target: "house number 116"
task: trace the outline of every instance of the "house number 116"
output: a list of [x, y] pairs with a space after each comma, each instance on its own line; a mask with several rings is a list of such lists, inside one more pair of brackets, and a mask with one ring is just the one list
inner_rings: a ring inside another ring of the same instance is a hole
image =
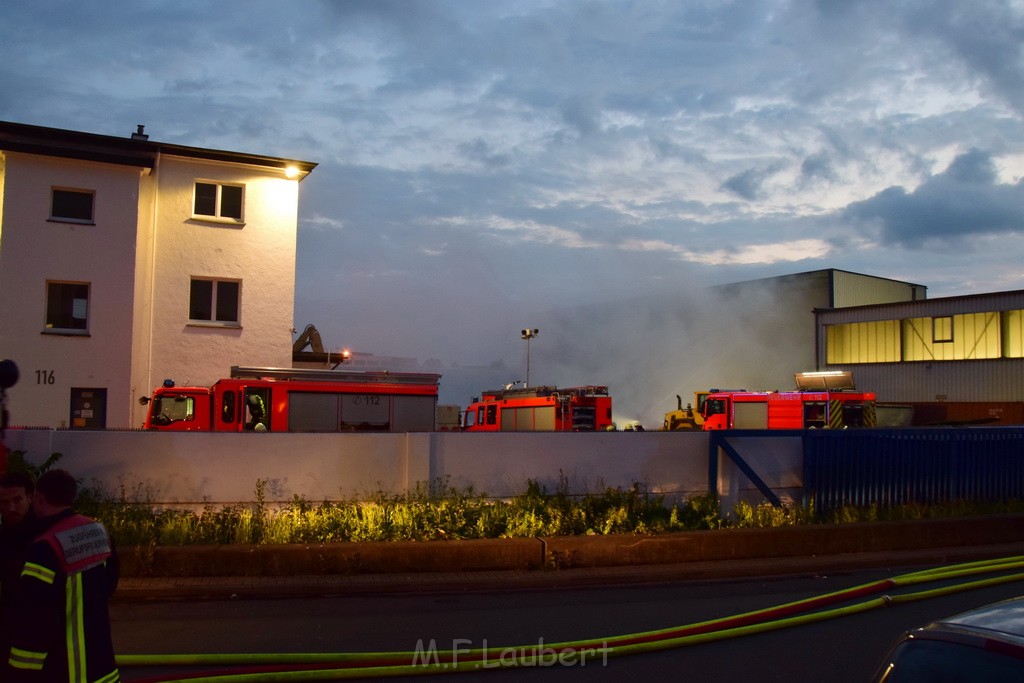
[[51, 385], [55, 383], [55, 378], [53, 370], [36, 370], [37, 384], [46, 385]]

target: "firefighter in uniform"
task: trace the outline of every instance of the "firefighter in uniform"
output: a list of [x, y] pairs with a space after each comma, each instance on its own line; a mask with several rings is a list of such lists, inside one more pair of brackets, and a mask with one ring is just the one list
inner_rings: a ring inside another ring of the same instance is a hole
[[39, 534], [30, 546], [19, 579], [12, 614], [17, 621], [8, 656], [9, 669], [18, 681], [86, 683], [115, 683], [120, 680], [113, 649], [107, 601], [116, 587], [119, 570], [109, 533], [99, 522], [75, 513], [71, 507], [77, 491], [77, 485], [73, 477], [64, 470], [49, 470], [38, 479], [32, 505], [37, 516]]
[[250, 418], [247, 428], [251, 430], [260, 431], [266, 431], [267, 427], [265, 422], [266, 412], [265, 402], [259, 394], [255, 393], [250, 393], [247, 398]]

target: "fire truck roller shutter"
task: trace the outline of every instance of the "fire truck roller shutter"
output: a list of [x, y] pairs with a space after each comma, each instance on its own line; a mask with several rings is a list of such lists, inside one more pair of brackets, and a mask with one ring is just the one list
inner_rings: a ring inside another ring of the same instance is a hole
[[842, 402], [837, 399], [830, 399], [829, 404], [829, 415], [828, 428], [833, 429], [843, 429], [843, 413]]

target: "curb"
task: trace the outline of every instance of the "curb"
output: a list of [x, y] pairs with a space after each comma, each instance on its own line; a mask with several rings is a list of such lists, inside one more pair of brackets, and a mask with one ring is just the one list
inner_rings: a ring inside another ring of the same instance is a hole
[[525, 572], [622, 567], [629, 568], [727, 561], [776, 561], [791, 558], [820, 558], [826, 556], [853, 556], [866, 553], [902, 553], [940, 549], [1024, 544], [1024, 513], [932, 520], [815, 525], [761, 529], [734, 529], [688, 532], [651, 536], [627, 535], [433, 541], [365, 542], [299, 545], [254, 545], [126, 547], [119, 551], [123, 578], [160, 578], [337, 576], [348, 577], [366, 575], [495, 572]]
[[418, 594], [505, 591], [575, 590], [613, 585], [619, 586], [783, 578], [789, 576], [825, 577], [829, 575], [877, 569], [901, 573], [909, 569], [1024, 555], [1024, 543], [931, 549], [896, 552], [878, 552], [747, 560], [725, 560], [641, 566], [622, 566], [522, 571], [430, 572], [344, 575], [332, 574], [281, 576], [253, 576], [122, 578], [114, 597], [114, 601], [125, 602], [145, 600], [209, 600], [271, 598], [325, 597], [414, 593]]
[[1013, 514], [930, 520], [811, 525], [790, 527], [704, 531], [658, 536], [561, 537], [550, 540], [548, 550], [559, 567], [590, 567], [620, 565], [658, 564], [701, 561], [746, 560], [914, 551], [944, 548], [1010, 544], [1024, 542], [1024, 515]]

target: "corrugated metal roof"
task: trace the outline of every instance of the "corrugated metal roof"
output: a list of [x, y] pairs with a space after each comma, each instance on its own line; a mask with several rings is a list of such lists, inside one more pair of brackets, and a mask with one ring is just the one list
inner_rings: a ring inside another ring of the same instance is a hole
[[842, 308], [815, 310], [820, 325], [851, 322], [861, 322], [933, 316], [940, 316], [970, 313], [1024, 309], [1024, 290], [959, 296]]
[[837, 308], [866, 305], [875, 305], [896, 302], [905, 302], [925, 298], [925, 287], [911, 283], [836, 270], [832, 272], [833, 288], [833, 306]]

